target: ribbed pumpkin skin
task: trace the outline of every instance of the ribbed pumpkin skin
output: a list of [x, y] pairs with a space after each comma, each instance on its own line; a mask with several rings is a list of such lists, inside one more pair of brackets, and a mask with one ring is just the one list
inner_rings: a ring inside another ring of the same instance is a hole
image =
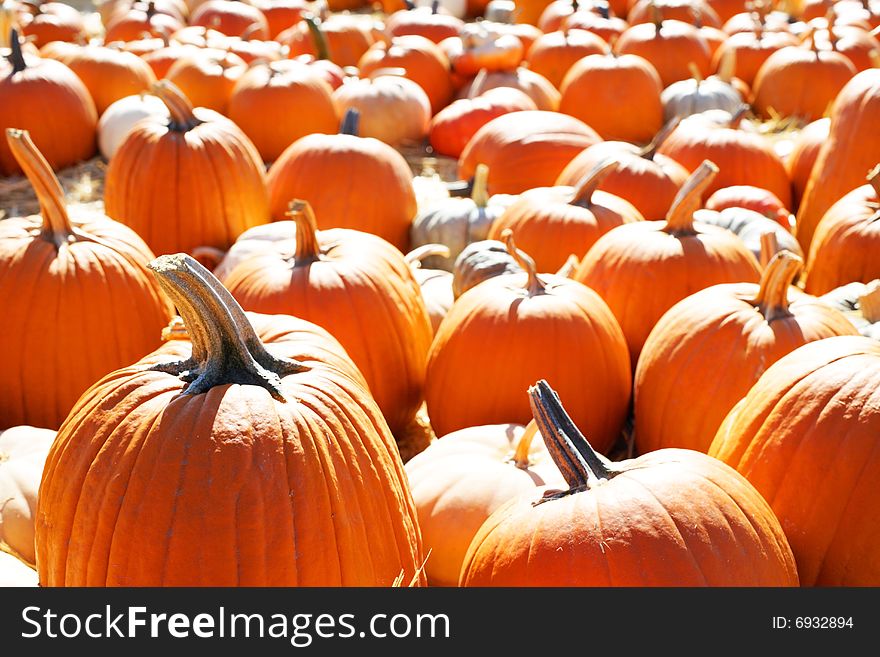
[[107, 170], [104, 195], [107, 214], [137, 231], [157, 255], [189, 251], [199, 246], [212, 246], [226, 251], [241, 232], [269, 220], [268, 203], [262, 161], [254, 146], [241, 130], [230, 121], [210, 110], [197, 108], [194, 115], [204, 122], [183, 134], [168, 127], [167, 122], [145, 121], [134, 128], [116, 152]]
[[748, 391], [770, 365], [803, 344], [839, 335], [857, 335], [856, 329], [846, 318], [814, 297], [790, 290], [790, 316], [767, 319], [751, 301], [758, 295], [759, 285], [744, 283], [713, 286], [686, 298], [666, 312], [652, 331], [641, 352], [635, 377], [636, 448], [640, 454], [671, 446], [706, 452], [726, 415]]
[[857, 74], [840, 92], [832, 108], [830, 134], [823, 144], [811, 173], [797, 216], [797, 227], [796, 234], [805, 252], [809, 252], [813, 234], [820, 219], [830, 207], [847, 193], [862, 185], [868, 171], [877, 164], [880, 147], [880, 132], [876, 128], [880, 119], [880, 69], [871, 69]]
[[[593, 291], [576, 282], [558, 276], [541, 274], [539, 278], [547, 284], [547, 293], [531, 296], [525, 290], [526, 275], [516, 274], [493, 277], [468, 290], [457, 299], [439, 327], [429, 354], [425, 390], [428, 413], [437, 436], [467, 427], [506, 422], [527, 423], [531, 417], [526, 388], [543, 376], [570, 401], [571, 416], [590, 432], [597, 450], [607, 451], [618, 437], [628, 410], [631, 388], [629, 361], [623, 334], [609, 309]], [[468, 372], [481, 372], [478, 378], [467, 377]]]
[[844, 196], [827, 211], [816, 227], [809, 256], [806, 289], [810, 294], [823, 294], [835, 288], [851, 282], [867, 283], [880, 276], [880, 210], [877, 206], [880, 199], [876, 190], [870, 185], [863, 185]]
[[711, 72], [711, 62], [712, 54], [707, 42], [695, 26], [676, 20], [664, 20], [659, 28], [653, 23], [644, 23], [631, 26], [621, 35], [614, 48], [619, 54], [630, 54], [642, 57], [652, 64], [658, 73], [664, 88], [677, 81], [690, 78], [689, 64], [693, 62], [705, 79]]
[[28, 130], [34, 142], [54, 169], [59, 169], [89, 158], [96, 152], [96, 127], [98, 118], [94, 103], [82, 82], [67, 66], [55, 61], [28, 57], [26, 70], [16, 73], [6, 66], [0, 68], [0, 139], [0, 175], [6, 176], [22, 173], [5, 140], [5, 129], [12, 128]]
[[484, 524], [470, 546], [461, 574], [461, 586], [608, 586], [621, 587], [644, 586], [690, 587], [703, 586], [797, 586], [798, 578], [786, 538], [765, 501], [748, 482], [725, 465], [696, 452], [670, 449], [623, 462], [624, 472], [589, 489], [535, 505], [546, 489], [540, 488], [498, 509]]
[[145, 266], [154, 256], [136, 233], [106, 218], [84, 217], [81, 223], [73, 212], [72, 223], [78, 239], [59, 248], [40, 236], [41, 217], [13, 218], [0, 221], [0, 293], [9, 322], [4, 329], [4, 354], [0, 362], [0, 427], [27, 425], [57, 429], [82, 393], [98, 379], [114, 369], [131, 363], [159, 345], [161, 331], [171, 317], [171, 309]]
[[278, 252], [244, 260], [222, 281], [245, 309], [268, 314], [278, 313], [294, 315], [322, 326], [337, 338], [365, 377], [371, 391], [392, 430], [399, 431], [414, 417], [421, 403], [426, 361], [433, 333], [419, 287], [402, 255], [388, 243], [372, 235], [344, 229], [333, 229], [318, 232], [322, 253], [321, 260], [298, 266]]
[[794, 141], [794, 146], [785, 163], [792, 184], [792, 194], [793, 210], [797, 209], [803, 196], [814, 165], [823, 144], [828, 138], [830, 126], [830, 118], [823, 118], [809, 124], [800, 131]]
[[389, 586], [402, 569], [409, 579], [420, 564], [420, 539], [414, 510], [395, 445], [382, 418], [338, 344], [326, 332], [295, 318], [248, 316], [273, 355], [300, 360], [311, 369], [281, 378], [285, 401], [274, 400], [266, 389], [251, 385], [223, 384], [197, 395], [180, 394], [183, 384], [177, 376], [148, 370], [149, 365], [189, 356], [189, 342], [174, 340], [136, 364], [109, 374], [84, 395], [60, 432], [46, 463], [38, 506], [37, 545], [40, 579], [42, 586]]
[[741, 80], [751, 87], [760, 68], [767, 59], [774, 53], [784, 47], [797, 45], [799, 40], [793, 35], [786, 32], [778, 32], [762, 31], [760, 35], [753, 32], [743, 32], [731, 35], [719, 48], [715, 53], [713, 59], [713, 69], [718, 71], [728, 52], [733, 52], [735, 56], [733, 75]]
[[862, 337], [837, 337], [805, 345], [775, 363], [728, 416], [713, 441], [709, 454], [738, 469], [767, 499], [785, 531], [794, 553], [802, 586], [877, 586], [880, 581], [880, 558], [876, 538], [880, 529], [880, 498], [876, 482], [880, 476], [880, 459], [876, 448], [880, 421], [880, 342]]
[[704, 288], [720, 283], [753, 282], [758, 281], [758, 267], [755, 258], [736, 237], [726, 230], [703, 224], [695, 224], [697, 235], [676, 238], [663, 231], [666, 221], [649, 221], [624, 225], [612, 230], [597, 241], [577, 268], [574, 278], [595, 290], [605, 301], [613, 312], [626, 336], [634, 369], [646, 339], [663, 314], [678, 301]]
[[582, 30], [569, 30], [565, 31], [550, 32], [539, 37], [528, 51], [526, 58], [529, 65], [529, 69], [543, 76], [553, 84], [556, 88], [560, 88], [562, 82], [567, 73], [576, 62], [585, 56], [605, 53], [608, 49], [607, 44], [599, 37], [592, 33]]
[[485, 124], [472, 138], [460, 156], [458, 169], [460, 177], [465, 180], [472, 177], [478, 164], [486, 164], [489, 168], [489, 193], [494, 194], [516, 194], [535, 187], [552, 185], [562, 170], [580, 151], [602, 140], [594, 130], [578, 119], [550, 111], [527, 111], [502, 115]]
[[[411, 171], [402, 155], [388, 145], [373, 138], [362, 138], [351, 135], [314, 135], [304, 137], [286, 149], [268, 171], [268, 186], [272, 220], [283, 220], [290, 201], [295, 198], [307, 200], [313, 207], [321, 229], [348, 228], [378, 235], [404, 252], [408, 250], [410, 224], [417, 211], [417, 206]], [[346, 181], [343, 189], [331, 181]]]

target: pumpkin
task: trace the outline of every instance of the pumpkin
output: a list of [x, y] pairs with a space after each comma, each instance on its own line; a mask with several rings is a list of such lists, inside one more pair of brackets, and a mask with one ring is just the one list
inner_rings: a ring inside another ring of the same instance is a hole
[[848, 192], [863, 184], [865, 175], [877, 162], [877, 154], [880, 149], [880, 133], [875, 129], [880, 118], [880, 69], [871, 69], [859, 73], [846, 84], [837, 97], [832, 107], [829, 135], [822, 145], [811, 172], [796, 218], [796, 234], [805, 251], [809, 252], [814, 232], [819, 221], [830, 207]]
[[652, 329], [667, 310], [680, 300], [702, 289], [719, 283], [756, 282], [758, 278], [758, 262], [738, 238], [727, 230], [695, 222], [694, 214], [700, 206], [700, 199], [719, 169], [707, 160], [692, 175], [679, 192], [664, 221], [635, 222], [614, 228], [598, 240], [586, 254], [575, 273], [574, 278], [595, 290], [606, 302], [617, 319], [625, 335], [634, 370], [643, 345]]
[[695, 66], [692, 71], [692, 78], [675, 82], [664, 89], [661, 95], [664, 121], [668, 122], [674, 118], [680, 119], [709, 110], [723, 110], [733, 114], [743, 105], [743, 98], [739, 91], [729, 82], [718, 76], [711, 76], [704, 80]]
[[523, 493], [548, 484], [561, 485], [564, 481], [537, 433], [536, 425], [532, 423], [527, 427], [517, 424], [498, 424], [470, 427], [453, 432], [433, 442], [405, 465], [419, 519], [425, 549], [431, 551], [425, 570], [429, 586], [456, 586], [467, 549], [482, 524], [499, 506]]
[[[650, 141], [663, 125], [663, 108], [661, 99], [662, 83], [654, 67], [644, 59], [635, 55], [618, 55], [610, 53], [606, 55], [589, 55], [576, 62], [567, 73], [562, 83], [560, 111], [580, 119], [599, 133], [603, 139], [644, 143]], [[627, 108], [626, 112], [619, 111], [622, 106]]]
[[364, 78], [350, 79], [333, 93], [333, 99], [338, 115], [344, 115], [349, 108], [357, 109], [360, 115], [360, 134], [365, 137], [372, 137], [394, 146], [419, 143], [429, 134], [431, 115], [430, 99], [418, 84], [402, 76], [404, 69], [376, 69]]
[[264, 61], [277, 61], [282, 59], [286, 53], [282, 45], [274, 41], [262, 40], [253, 37], [252, 33], [258, 31], [254, 28], [247, 30], [239, 37], [228, 37], [227, 44], [228, 50], [242, 58], [248, 64]]
[[635, 444], [639, 454], [663, 448], [676, 447], [706, 452], [725, 417], [772, 363], [803, 344], [839, 335], [856, 335], [854, 327], [844, 316], [816, 298], [802, 293], [790, 286], [802, 267], [802, 259], [784, 250], [775, 255], [763, 272], [759, 284], [740, 283], [712, 286], [682, 300], [665, 313], [650, 334], [642, 350], [636, 371], [634, 388]]
[[431, 269], [423, 267], [424, 260], [429, 257], [436, 256], [448, 258], [450, 250], [445, 245], [437, 244], [428, 244], [417, 248], [405, 255], [406, 260], [419, 287], [434, 334], [454, 301], [452, 286], [453, 276], [451, 272], [439, 269]]
[[240, 235], [227, 251], [211, 247], [201, 246], [193, 250], [193, 257], [201, 264], [210, 270], [219, 280], [224, 280], [240, 262], [254, 255], [262, 255], [268, 252], [294, 253], [295, 247], [295, 223], [289, 220], [259, 225], [249, 229]]
[[0, 432], [0, 499], [4, 500], [0, 508], [0, 553], [7, 551], [32, 567], [35, 563], [34, 525], [38, 489], [46, 456], [55, 437], [55, 431], [27, 426], [17, 426]]
[[677, 81], [691, 77], [690, 64], [694, 64], [703, 77], [707, 77], [712, 71], [711, 62], [712, 54], [706, 41], [697, 28], [692, 25], [676, 20], [666, 20], [635, 25], [628, 28], [615, 43], [614, 50], [619, 54], [638, 55], [652, 64], [658, 73], [664, 88]]
[[156, 253], [165, 254], [191, 250], [201, 245], [227, 249], [242, 231], [269, 220], [268, 201], [262, 162], [254, 146], [243, 132], [229, 120], [206, 108], [194, 109], [186, 97], [168, 81], [159, 81], [152, 90], [167, 106], [171, 119], [146, 119], [136, 125], [118, 148], [106, 172], [104, 198], [107, 213], [136, 231]]
[[18, 4], [20, 11], [18, 15], [18, 21], [23, 36], [32, 38], [36, 47], [41, 48], [48, 43], [53, 41], [76, 42], [82, 40], [85, 35], [85, 28], [83, 17], [76, 8], [61, 2], [22, 2]]
[[387, 68], [401, 68], [405, 70], [407, 78], [419, 84], [429, 97], [433, 115], [449, 103], [453, 95], [453, 90], [449, 62], [442, 50], [435, 44], [417, 34], [392, 38], [390, 44], [376, 41], [356, 63], [361, 75], [365, 76], [378, 69]]
[[[538, 274], [531, 258], [516, 248], [511, 231], [504, 232], [506, 249], [526, 272], [489, 278], [459, 296], [439, 327], [429, 352], [425, 388], [426, 406], [434, 432], [441, 436], [466, 427], [506, 422], [526, 423], [530, 412], [522, 394], [524, 382], [541, 370], [576, 401], [577, 418], [593, 431], [599, 450], [608, 450], [617, 439], [628, 411], [631, 387], [630, 366], [624, 337], [610, 310], [594, 291], [571, 279], [548, 274]], [[480, 383], [473, 386], [460, 378], [465, 367], [481, 372]]]
[[[880, 564], [873, 539], [878, 530], [876, 477], [880, 475], [876, 447], [880, 418], [875, 398], [880, 376], [880, 343], [865, 337], [842, 336], [825, 339], [798, 348], [771, 366], [727, 417], [713, 440], [709, 454], [739, 470], [770, 503], [790, 542], [802, 586], [875, 586], [880, 579]], [[828, 454], [834, 454], [833, 467], [829, 471]]]
[[471, 138], [485, 124], [497, 117], [511, 112], [538, 109], [533, 100], [523, 92], [513, 88], [497, 87], [488, 90], [474, 97], [456, 100], [436, 114], [431, 121], [429, 131], [430, 144], [434, 151], [442, 155], [458, 158]]
[[518, 67], [514, 70], [489, 72], [485, 75], [479, 74], [459, 91], [460, 97], [476, 97], [496, 88], [512, 88], [521, 91], [531, 98], [539, 111], [556, 111], [559, 107], [561, 97], [559, 91], [545, 78], [541, 75], [523, 67]]
[[747, 185], [741, 185], [720, 189], [715, 192], [706, 200], [705, 205], [707, 210], [721, 211], [728, 208], [743, 208], [755, 211], [790, 231], [793, 229], [794, 219], [790, 212], [772, 192], [758, 187]]
[[453, 294], [456, 299], [473, 287], [490, 278], [507, 274], [524, 273], [524, 270], [515, 256], [509, 252], [505, 243], [497, 240], [482, 240], [472, 243], [464, 248], [455, 261], [453, 267]]
[[758, 22], [755, 31], [739, 32], [728, 37], [720, 46], [713, 56], [713, 69], [718, 72], [725, 58], [733, 54], [733, 75], [742, 80], [751, 87], [760, 68], [770, 55], [787, 46], [796, 46], [798, 42], [797, 38], [788, 32], [764, 30], [762, 23]]
[[720, 170], [706, 190], [707, 196], [723, 188], [740, 185], [756, 186], [772, 192], [786, 208], [791, 205], [791, 191], [787, 173], [781, 159], [774, 151], [770, 142], [759, 134], [738, 129], [744, 110], [733, 114], [720, 110], [713, 110], [683, 119], [669, 137], [660, 145], [658, 152], [671, 157], [693, 172], [706, 159], [716, 163]]
[[523, 59], [525, 51], [522, 42], [514, 35], [498, 33], [488, 29], [479, 22], [463, 26], [458, 37], [451, 37], [438, 44], [449, 60], [453, 73], [463, 76], [473, 76], [482, 69], [489, 71], [502, 71], [516, 68]]
[[413, 3], [405, 9], [397, 11], [389, 15], [385, 22], [385, 30], [391, 37], [409, 35], [417, 35], [422, 36], [438, 44], [444, 39], [457, 36], [464, 25], [462, 19], [449, 13], [441, 7], [439, 0], [434, 0], [430, 6], [417, 6]]
[[[42, 586], [230, 586], [389, 585], [401, 570], [413, 577], [422, 561], [419, 531], [403, 468], [388, 429], [357, 372], [334, 339], [315, 325], [291, 317], [247, 315], [211, 274], [186, 255], [160, 257], [149, 265], [181, 313], [191, 341], [176, 339], [136, 363], [107, 375], [83, 396], [49, 452], [37, 507], [37, 562]], [[165, 458], [176, 464], [171, 473], [156, 464]]]
[[780, 49], [769, 56], [756, 75], [753, 86], [753, 105], [761, 116], [768, 118], [774, 115], [785, 117], [796, 117], [808, 122], [820, 119], [843, 87], [856, 73], [856, 69], [845, 56], [837, 52], [816, 49], [814, 38], [808, 37], [812, 46], [808, 48], [791, 46]]
[[181, 90], [195, 107], [203, 107], [222, 114], [227, 114], [230, 99], [237, 83], [249, 69], [243, 59], [227, 50], [209, 49], [201, 49], [181, 58], [170, 67], [165, 78]]
[[723, 24], [719, 16], [706, 0], [637, 0], [631, 7], [626, 17], [629, 24], [633, 25], [653, 22], [659, 20], [676, 20], [697, 26], [704, 25], [720, 28]]
[[333, 14], [324, 21], [310, 15], [304, 15], [303, 20], [284, 31], [276, 37], [277, 41], [289, 47], [289, 56], [294, 57], [307, 54], [329, 59], [340, 66], [360, 66], [359, 60], [377, 40], [368, 27], [354, 16], [342, 14]]
[[483, 524], [467, 550], [460, 577], [460, 586], [798, 586], [798, 576], [791, 548], [769, 505], [748, 481], [731, 468], [696, 451], [669, 449], [614, 463], [597, 452], [562, 406], [558, 394], [542, 379], [528, 390], [532, 411], [549, 452], [568, 486], [547, 485], [524, 493], [498, 508]]
[[[8, 58], [11, 66], [0, 69], [0, 129], [16, 128], [28, 130], [37, 146], [53, 169], [60, 169], [89, 158], [95, 153], [97, 115], [94, 103], [82, 82], [68, 67], [54, 60], [27, 57], [23, 55], [17, 31], [13, 30], [10, 42], [11, 52]], [[5, 140], [0, 137], [0, 175], [6, 176], [20, 173], [21, 169]]]
[[11, 587], [39, 587], [38, 577], [36, 571], [25, 564], [13, 555], [0, 551], [0, 587], [4, 588]]
[[746, 0], [706, 0], [707, 3], [718, 16], [722, 24], [734, 16], [744, 11], [746, 7]]
[[110, 43], [118, 41], [127, 42], [141, 39], [145, 35], [156, 37], [175, 33], [185, 26], [184, 20], [179, 12], [167, 6], [161, 6], [155, 2], [136, 2], [129, 5], [124, 12], [114, 15], [109, 21], [105, 21], [104, 43]]
[[175, 41], [163, 47], [140, 56], [150, 67], [157, 79], [162, 79], [166, 77], [169, 70], [179, 59], [192, 56], [198, 51], [198, 46], [191, 44], [182, 44]]
[[529, 68], [547, 78], [555, 87], [560, 88], [565, 75], [577, 61], [589, 55], [598, 55], [607, 53], [609, 47], [601, 38], [592, 33], [581, 30], [564, 29], [560, 31], [545, 34], [538, 38], [528, 51], [526, 58]]
[[833, 307], [843, 312], [849, 321], [854, 325], [861, 335], [880, 341], [880, 280], [876, 279], [867, 284], [855, 282], [834, 289], [819, 298]]
[[255, 39], [269, 39], [268, 23], [264, 15], [257, 7], [245, 2], [231, 2], [227, 0], [208, 0], [199, 5], [193, 12], [189, 19], [189, 25], [210, 27], [228, 36], [238, 36], [248, 30]]
[[830, 118], [826, 117], [810, 123], [797, 133], [794, 139], [792, 149], [785, 161], [786, 168], [791, 181], [793, 209], [797, 209], [804, 194], [812, 169], [822, 145], [829, 138], [830, 126]]
[[450, 187], [436, 171], [437, 159], [432, 157], [423, 157], [420, 163], [419, 174], [412, 176], [412, 184], [416, 198], [418, 212], [437, 201], [450, 198]]
[[479, 164], [475, 172], [470, 197], [453, 197], [439, 201], [428, 206], [418, 214], [413, 221], [410, 233], [412, 246], [416, 247], [433, 243], [441, 243], [447, 247], [448, 253], [444, 258], [431, 257], [427, 264], [447, 271], [451, 270], [455, 259], [469, 243], [486, 239], [492, 225], [506, 210], [514, 198], [504, 195], [489, 196], [487, 188], [489, 169], [486, 165]]
[[479, 21], [483, 26], [488, 28], [501, 35], [507, 35], [514, 36], [519, 39], [522, 44], [524, 53], [528, 52], [536, 40], [543, 35], [543, 31], [538, 28], [534, 25], [528, 23], [499, 21], [486, 17], [486, 20]]
[[[301, 197], [312, 205], [322, 228], [339, 227], [369, 232], [384, 238], [402, 251], [407, 251], [410, 224], [417, 210], [410, 169], [402, 155], [386, 144], [376, 139], [358, 136], [358, 112], [352, 109], [347, 112], [339, 135], [308, 135], [289, 146], [268, 170], [268, 186], [271, 217], [276, 221], [285, 218], [290, 199]], [[333, 180], [348, 180], [344, 190], [326, 183]]]
[[552, 112], [542, 111], [528, 111], [507, 114], [497, 117], [480, 128], [467, 145], [459, 158], [458, 171], [461, 178], [468, 179], [474, 174], [477, 164], [483, 163], [489, 167], [489, 191], [493, 194], [516, 194], [533, 187], [552, 185], [565, 166], [583, 149], [600, 141], [599, 135], [590, 127], [576, 118]]
[[679, 190], [689, 175], [688, 171], [674, 160], [657, 152], [657, 148], [677, 125], [677, 121], [666, 125], [646, 148], [641, 148], [628, 142], [606, 141], [590, 146], [575, 157], [561, 172], [554, 184], [573, 186], [603, 160], [611, 159], [618, 165], [602, 179], [597, 189], [624, 199], [633, 205], [644, 218], [655, 218], [665, 216]]
[[608, 12], [596, 11], [577, 11], [564, 19], [560, 25], [553, 29], [560, 29], [564, 27], [571, 29], [580, 29], [593, 33], [609, 43], [619, 38], [628, 28], [628, 23], [618, 16], [611, 16]]
[[66, 207], [60, 184], [26, 131], [7, 129], [6, 143], [33, 187], [40, 205], [40, 215], [4, 219], [0, 224], [0, 296], [5, 300], [8, 317], [15, 318], [5, 329], [6, 346], [0, 365], [0, 427], [30, 425], [55, 429], [60, 425], [82, 392], [104, 374], [138, 358], [157, 346], [160, 332], [170, 316], [170, 309], [145, 267], [154, 255], [134, 232], [90, 208]]
[[254, 64], [237, 80], [229, 98], [227, 112], [230, 119], [239, 126], [255, 145], [262, 159], [268, 163], [277, 159], [286, 148], [301, 137], [315, 133], [331, 134], [337, 130], [338, 124], [337, 112], [329, 85], [307, 65], [290, 60]]
[[698, 210], [695, 215], [695, 219], [699, 222], [724, 228], [736, 234], [749, 251], [761, 262], [764, 247], [762, 240], [767, 235], [772, 236], [773, 243], [767, 246], [773, 247], [767, 255], [771, 256], [781, 250], [787, 250], [799, 256], [804, 255], [798, 242], [790, 232], [776, 221], [757, 211], [741, 207], [730, 207], [719, 210], [712, 210], [708, 208], [704, 210]]
[[880, 243], [880, 165], [873, 169], [868, 178], [869, 183], [858, 188], [847, 194], [829, 209], [818, 224], [812, 240], [809, 254], [806, 290], [812, 294], [823, 294], [848, 282], [868, 282], [880, 276], [880, 261], [877, 256]]
[[[275, 250], [244, 260], [222, 281], [245, 308], [264, 313], [292, 313], [295, 305], [297, 316], [324, 327], [336, 337], [363, 373], [372, 393], [393, 431], [400, 431], [413, 419], [420, 404], [428, 348], [431, 340], [431, 325], [417, 284], [403, 255], [387, 242], [373, 235], [347, 229], [317, 230], [316, 216], [307, 201], [292, 201], [290, 214], [296, 223], [295, 252]], [[362, 326], [371, 326], [371, 331], [365, 332]]]
[[499, 239], [505, 230], [512, 230], [518, 242], [534, 260], [539, 271], [557, 271], [573, 251], [581, 255], [587, 252], [599, 238], [613, 228], [631, 222], [645, 220], [630, 203], [619, 197], [597, 190], [600, 182], [618, 166], [612, 159], [601, 161], [574, 186], [539, 187], [523, 192], [493, 223], [488, 235], [489, 239]]
[[261, 11], [266, 21], [269, 39], [276, 39], [282, 32], [300, 21], [307, 12], [307, 6], [304, 0], [260, 0], [251, 3]]
[[94, 101], [99, 117], [113, 103], [122, 98], [148, 90], [156, 78], [150, 66], [135, 54], [115, 49], [92, 45], [74, 49], [69, 55], [58, 58], [65, 64], [82, 80]]
[[110, 105], [103, 113], [98, 123], [98, 144], [100, 152], [105, 159], [110, 160], [131, 129], [142, 119], [149, 118], [157, 120], [170, 119], [170, 114], [165, 104], [157, 96], [142, 93], [121, 98]]

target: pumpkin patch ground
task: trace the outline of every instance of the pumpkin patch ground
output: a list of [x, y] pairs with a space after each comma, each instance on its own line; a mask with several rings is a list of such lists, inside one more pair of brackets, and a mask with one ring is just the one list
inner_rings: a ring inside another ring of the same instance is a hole
[[880, 587], [880, 2], [872, 0], [595, 0], [118, 0], [59, 2], [0, 0], [0, 465], [0, 585], [32, 587], [495, 587], [712, 588]]

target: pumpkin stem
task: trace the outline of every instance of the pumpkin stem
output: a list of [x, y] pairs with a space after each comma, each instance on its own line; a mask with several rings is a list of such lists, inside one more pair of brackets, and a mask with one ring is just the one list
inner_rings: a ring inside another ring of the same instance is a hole
[[359, 128], [360, 114], [358, 110], [354, 108], [350, 108], [346, 110], [340, 129], [339, 134], [355, 136], [359, 136]]
[[537, 435], [538, 431], [536, 422], [533, 420], [525, 427], [525, 431], [518, 441], [512, 459], [515, 466], [521, 469], [528, 469], [530, 462], [529, 456], [534, 437]]
[[568, 278], [573, 278], [573, 275], [581, 261], [576, 254], [570, 254], [566, 260], [556, 273], [557, 276]]
[[868, 183], [872, 186], [879, 198], [880, 196], [880, 163], [879, 163], [868, 173], [867, 178]]
[[411, 0], [404, 0], [404, 3], [406, 10], [413, 11], [416, 7], [416, 3]]
[[658, 150], [680, 123], [680, 117], [673, 117], [670, 121], [665, 124], [650, 143], [640, 152], [640, 156], [648, 160], [653, 160]]
[[556, 393], [543, 378], [528, 390], [532, 413], [538, 429], [553, 460], [569, 486], [569, 493], [577, 492], [614, 477], [618, 472], [612, 463], [594, 450], [587, 440], [574, 424], [562, 405]]
[[290, 217], [296, 224], [296, 246], [294, 258], [297, 265], [315, 261], [320, 259], [321, 252], [318, 235], [317, 221], [313, 209], [307, 200], [295, 199], [290, 204], [285, 216]]
[[610, 6], [608, 2], [600, 1], [596, 2], [594, 7], [596, 11], [597, 15], [604, 19], [608, 20], [610, 17]]
[[187, 132], [204, 122], [195, 117], [193, 107], [190, 101], [178, 87], [168, 80], [161, 80], [152, 84], [151, 93], [160, 98], [169, 110], [171, 121], [169, 126], [172, 130], [180, 132]]
[[783, 250], [776, 254], [767, 265], [762, 274], [758, 293], [752, 304], [756, 306], [768, 323], [781, 318], [791, 317], [788, 296], [789, 288], [802, 269], [803, 263], [801, 258], [787, 250]]
[[50, 165], [32, 141], [28, 131], [9, 128], [5, 131], [7, 140], [11, 152], [28, 179], [37, 196], [43, 221], [41, 236], [48, 241], [53, 242], [57, 248], [75, 240], [75, 234], [66, 209], [63, 190]]
[[589, 208], [592, 203], [592, 196], [602, 181], [612, 172], [618, 168], [618, 162], [610, 158], [605, 158], [599, 162], [589, 171], [584, 176], [575, 186], [573, 196], [569, 204], [585, 208]]
[[411, 269], [420, 269], [425, 258], [436, 256], [447, 258], [450, 256], [450, 251], [447, 245], [433, 243], [420, 246], [410, 251], [404, 256], [405, 260]]
[[328, 60], [332, 61], [328, 42], [325, 34], [320, 24], [321, 22], [319, 18], [312, 14], [304, 14], [303, 19], [307, 26], [315, 47], [317, 60]]
[[488, 72], [486, 68], [481, 68], [471, 82], [467, 97], [468, 99], [472, 99], [480, 95], [482, 88], [484, 85]]
[[211, 273], [190, 256], [183, 254], [161, 256], [148, 264], [162, 288], [175, 304], [184, 320], [193, 345], [193, 357], [173, 363], [164, 363], [152, 369], [173, 373], [189, 383], [182, 393], [191, 395], [205, 393], [214, 387], [227, 384], [257, 385], [266, 389], [277, 401], [285, 401], [280, 377], [309, 369], [301, 363], [272, 356], [259, 339], [239, 304]]
[[376, 69], [366, 75], [370, 82], [374, 81], [377, 77], [388, 76], [405, 77], [406, 73], [406, 69], [399, 67], [386, 67], [382, 68]]
[[690, 73], [692, 78], [696, 81], [698, 87], [702, 83], [704, 79], [695, 62], [692, 61], [688, 63], [688, 69]]
[[865, 293], [859, 297], [858, 301], [860, 310], [862, 315], [868, 322], [873, 323], [880, 322], [880, 280], [876, 279], [867, 284]]
[[10, 34], [10, 54], [7, 56], [8, 60], [12, 65], [12, 74], [18, 73], [25, 70], [27, 67], [21, 48], [18, 30], [12, 27]]
[[478, 208], [486, 208], [490, 197], [488, 191], [488, 183], [489, 167], [485, 164], [481, 163], [476, 166], [473, 181], [471, 193], [471, 199]]
[[512, 229], [508, 228], [502, 232], [501, 241], [504, 242], [507, 251], [516, 262], [528, 275], [527, 288], [529, 296], [536, 296], [545, 292], [545, 288], [544, 284], [537, 275], [536, 265], [533, 259], [527, 254], [516, 247], [514, 240]]
[[672, 235], [681, 236], [694, 234], [693, 221], [693, 215], [702, 205], [702, 196], [720, 169], [709, 160], [704, 160], [694, 173], [689, 177], [677, 194], [666, 217], [666, 225], [663, 230]]
[[727, 49], [722, 55], [719, 64], [717, 74], [718, 79], [730, 85], [735, 76], [737, 55], [735, 49]]
[[437, 14], [439, 10], [440, 3], [439, 0], [433, 0], [431, 6], [431, 13], [433, 14]]
[[763, 272], [779, 250], [778, 241], [776, 233], [771, 230], [760, 235], [760, 264]]
[[658, 36], [662, 27], [663, 18], [661, 9], [655, 2], [651, 2], [651, 18], [653, 25], [654, 23], [655, 30]]

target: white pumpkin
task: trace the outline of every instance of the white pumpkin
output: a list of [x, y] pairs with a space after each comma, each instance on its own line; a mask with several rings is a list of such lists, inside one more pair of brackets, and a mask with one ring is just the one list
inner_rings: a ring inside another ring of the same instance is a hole
[[503, 242], [495, 240], [482, 240], [468, 245], [459, 255], [456, 259], [453, 268], [453, 294], [456, 299], [469, 289], [490, 278], [506, 274], [525, 272], [510, 253]]
[[697, 210], [694, 214], [694, 218], [697, 222], [706, 223], [728, 229], [737, 235], [761, 263], [762, 235], [772, 233], [775, 238], [775, 252], [763, 255], [764, 259], [768, 259], [780, 250], [787, 250], [803, 258], [803, 251], [795, 237], [778, 223], [755, 211], [743, 208], [731, 207], [720, 211], [704, 210]]
[[[458, 18], [464, 19], [467, 15], [467, 0], [439, 0], [439, 6], [446, 10], [446, 12]], [[435, 0], [413, 0], [413, 4], [418, 7], [431, 7]]]
[[417, 248], [410, 252], [405, 257], [420, 288], [422, 296], [431, 321], [434, 334], [454, 301], [452, 286], [453, 275], [448, 271], [424, 268], [422, 264], [423, 260], [430, 256], [437, 255], [448, 257], [449, 252], [448, 247], [438, 244], [429, 244]]
[[21, 587], [38, 587], [38, 576], [36, 571], [29, 567], [14, 556], [0, 551], [0, 588]]
[[46, 458], [50, 447], [55, 438], [55, 431], [27, 426], [18, 426], [0, 432], [0, 550], [11, 553], [28, 564], [35, 564], [34, 526], [38, 491]]
[[844, 313], [862, 335], [880, 341], [880, 279], [876, 279], [868, 283], [853, 282], [830, 291], [818, 298]]
[[343, 117], [349, 108], [357, 109], [360, 114], [359, 133], [360, 137], [373, 137], [393, 146], [398, 146], [422, 141], [429, 133], [431, 114], [430, 100], [424, 90], [416, 83], [403, 77], [404, 69], [377, 69], [368, 78], [348, 78], [332, 95], [339, 115]]
[[734, 114], [743, 104], [742, 96], [732, 85], [715, 76], [705, 79], [693, 78], [679, 81], [673, 83], [663, 90], [661, 97], [664, 109], [664, 121], [669, 121], [676, 118], [680, 119], [710, 110], [723, 110]]
[[433, 204], [450, 197], [449, 187], [435, 169], [437, 162], [435, 158], [426, 157], [422, 159], [420, 174], [413, 176], [413, 186], [416, 196], [418, 212], [422, 212]]
[[511, 195], [497, 195], [489, 198], [487, 187], [488, 166], [480, 164], [476, 169], [470, 198], [453, 197], [438, 202], [429, 206], [417, 215], [411, 226], [411, 243], [414, 248], [422, 245], [439, 243], [449, 248], [449, 257], [432, 256], [423, 263], [429, 267], [451, 271], [456, 258], [468, 244], [485, 239], [494, 220], [503, 213], [516, 197]]
[[118, 100], [110, 105], [101, 116], [98, 125], [98, 145], [103, 158], [110, 160], [131, 129], [141, 120], [147, 118], [170, 118], [169, 111], [166, 105], [156, 96], [144, 93], [125, 97]]

